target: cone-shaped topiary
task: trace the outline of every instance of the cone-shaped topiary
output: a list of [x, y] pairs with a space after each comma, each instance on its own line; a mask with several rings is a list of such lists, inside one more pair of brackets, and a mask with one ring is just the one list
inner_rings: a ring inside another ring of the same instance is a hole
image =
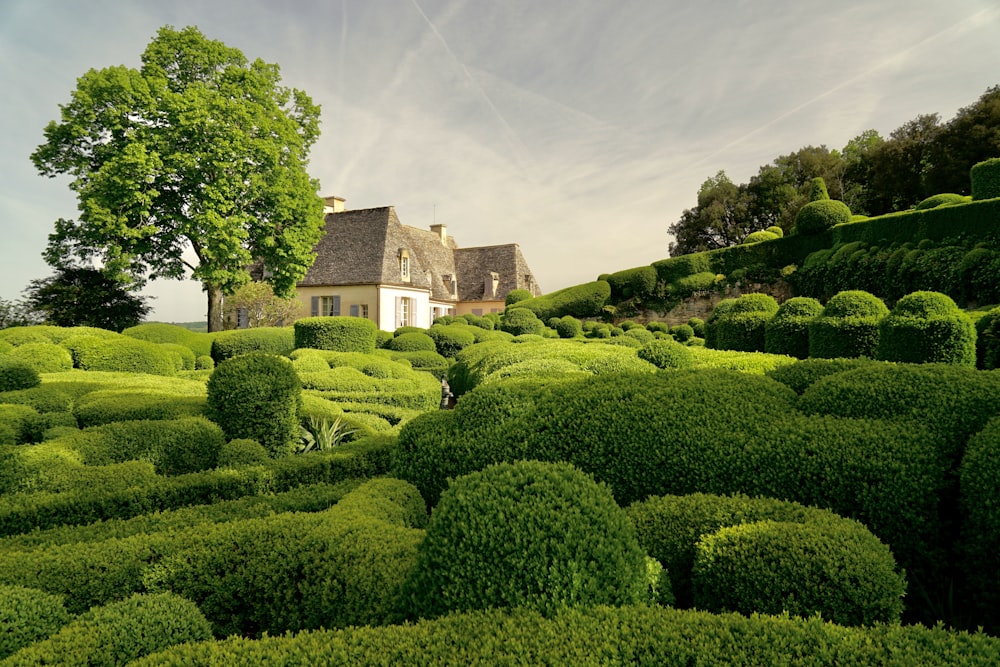
[[849, 222], [851, 218], [851, 211], [845, 203], [838, 200], [823, 199], [810, 202], [801, 208], [795, 218], [795, 233], [800, 234], [819, 234], [839, 224]]
[[433, 617], [452, 611], [527, 606], [551, 617], [562, 607], [635, 604], [646, 598], [646, 559], [627, 514], [616, 503], [608, 488], [569, 464], [529, 461], [512, 464], [498, 464], [456, 479], [443, 494], [430, 520], [413, 575], [404, 588], [404, 610], [412, 617]]
[[827, 303], [819, 317], [814, 318], [809, 324], [809, 356], [823, 358], [847, 358], [862, 357], [875, 358], [879, 333], [879, 322], [889, 314], [889, 310], [879, 298], [872, 294], [859, 290], [848, 290], [834, 295]]
[[809, 200], [812, 202], [830, 199], [825, 181], [822, 177], [817, 177], [810, 180], [810, 187]]
[[903, 296], [888, 316], [881, 321], [877, 353], [877, 358], [888, 361], [915, 363], [932, 363], [936, 362], [972, 366], [976, 365], [976, 333], [974, 324], [946, 294], [929, 291], [919, 291]]
[[810, 297], [793, 297], [782, 304], [774, 316], [765, 325], [765, 352], [773, 354], [783, 354], [802, 359], [809, 357], [809, 341], [808, 332], [809, 322], [823, 311], [823, 307], [819, 301]]
[[988, 160], [978, 163], [971, 168], [970, 174], [972, 185], [972, 199], [975, 201], [1000, 197], [1000, 158], [993, 158]]

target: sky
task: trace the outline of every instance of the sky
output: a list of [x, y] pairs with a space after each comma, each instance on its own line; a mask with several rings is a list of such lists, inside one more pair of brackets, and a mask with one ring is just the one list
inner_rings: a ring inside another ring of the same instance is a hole
[[[349, 209], [392, 205], [405, 225], [445, 224], [460, 247], [518, 243], [544, 293], [594, 280], [598, 275], [649, 264], [668, 256], [668, 226], [695, 204], [699, 185], [720, 170], [742, 183], [778, 156], [811, 145], [838, 149], [868, 128], [885, 135], [922, 113], [938, 113], [944, 122], [1000, 81], [1000, 4], [991, 0], [499, 0], [0, 0], [0, 79], [4, 96], [0, 131], [0, 299], [16, 300], [30, 280], [53, 274], [41, 257], [56, 218], [76, 218], [77, 203], [66, 178], [41, 177], [28, 158], [86, 70], [121, 65], [138, 68], [140, 55], [161, 26], [196, 26], [207, 36], [281, 67], [282, 84], [303, 90], [322, 106], [321, 137], [311, 151], [309, 171], [321, 184], [320, 194], [343, 196]], [[198, 282], [163, 280], [149, 285], [153, 321], [204, 321], [207, 302]]]

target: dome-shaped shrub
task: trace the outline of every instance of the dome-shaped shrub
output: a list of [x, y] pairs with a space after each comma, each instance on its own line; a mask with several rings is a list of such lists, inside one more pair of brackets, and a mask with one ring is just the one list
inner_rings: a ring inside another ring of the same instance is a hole
[[643, 344], [653, 341], [655, 338], [654, 333], [642, 327], [635, 327], [625, 331], [624, 337], [632, 338]]
[[701, 338], [706, 338], [705, 322], [702, 318], [694, 317], [688, 320], [687, 324], [692, 327], [695, 336]]
[[951, 298], [941, 292], [919, 291], [904, 296], [896, 305], [890, 314], [881, 321], [877, 352], [877, 358], [888, 361], [915, 363], [931, 363], [935, 362], [974, 366], [976, 362], [976, 336], [975, 325], [957, 306]]
[[736, 299], [724, 314], [715, 319], [715, 333], [714, 345], [716, 349], [743, 351], [763, 351], [765, 346], [765, 338], [766, 324], [778, 310], [778, 305], [775, 299], [767, 294], [756, 293], [742, 295]]
[[906, 586], [890, 549], [860, 523], [844, 519], [840, 521], [799, 523], [768, 521], [726, 527], [703, 537], [698, 544], [693, 573], [694, 604], [698, 608], [715, 612], [736, 611], [744, 614], [757, 613], [809, 616], [819, 613], [826, 619], [842, 625], [867, 625], [876, 622], [897, 622], [903, 609], [902, 599]]
[[476, 339], [469, 326], [464, 321], [462, 325], [455, 324], [451, 325], [435, 325], [428, 329], [428, 334], [434, 343], [438, 354], [448, 358], [453, 358], [464, 348], [475, 343]]
[[926, 210], [936, 208], [941, 206], [965, 203], [970, 200], [967, 196], [951, 193], [942, 193], [927, 198], [923, 200], [915, 206], [914, 210]]
[[505, 296], [505, 306], [508, 307], [516, 303], [533, 298], [533, 294], [527, 289], [513, 289]]
[[694, 357], [689, 348], [674, 340], [658, 339], [646, 343], [637, 353], [638, 357], [645, 360], [662, 369], [671, 368], [685, 368], [694, 365]]
[[736, 298], [726, 298], [718, 302], [715, 306], [707, 319], [702, 325], [705, 342], [705, 346], [711, 348], [718, 348], [718, 342], [717, 344], [718, 321], [726, 315], [735, 302]]
[[388, 343], [388, 349], [400, 352], [431, 351], [436, 351], [436, 347], [434, 339], [422, 330], [418, 332], [408, 332], [397, 335]]
[[64, 606], [62, 596], [50, 594], [40, 590], [16, 586], [0, 586], [0, 660], [25, 647], [48, 637], [70, 622], [71, 618]]
[[769, 232], [775, 235], [779, 238], [784, 238], [784, 230], [779, 226], [775, 225], [767, 227], [764, 231]]
[[808, 329], [810, 321], [822, 313], [823, 307], [818, 300], [808, 297], [793, 297], [783, 303], [773, 317], [765, 325], [765, 352], [773, 354], [782, 354], [804, 359], [809, 356], [809, 346]]
[[773, 233], [765, 230], [761, 230], [750, 233], [746, 236], [741, 244], [752, 244], [776, 239], [781, 237]]
[[302, 318], [294, 322], [294, 347], [332, 350], [346, 352], [373, 352], [376, 348], [377, 327], [373, 321], [361, 317], [326, 316]]
[[227, 439], [248, 438], [257, 440], [273, 456], [289, 453], [291, 444], [299, 436], [298, 410], [301, 399], [301, 384], [291, 362], [286, 359], [265, 353], [255, 352], [230, 359], [220, 364], [213, 372], [207, 383], [207, 398], [206, 415], [223, 429]]
[[582, 326], [581, 321], [569, 314], [558, 319], [553, 327], [558, 333], [560, 338], [574, 338], [582, 335]]
[[978, 163], [971, 168], [970, 173], [972, 188], [972, 199], [976, 201], [1000, 197], [1000, 158], [993, 158], [988, 160]]
[[83, 370], [140, 373], [156, 375], [173, 375], [175, 371], [175, 363], [173, 354], [159, 344], [120, 335], [109, 338], [87, 334], [69, 337], [62, 341], [61, 345], [69, 350], [73, 358], [74, 366]]
[[819, 234], [838, 224], [849, 222], [851, 217], [850, 208], [840, 200], [822, 199], [816, 201], [812, 201], [801, 208], [795, 219], [795, 233], [800, 234]]
[[534, 312], [525, 308], [512, 308], [505, 311], [500, 326], [501, 330], [510, 333], [515, 336], [526, 334], [533, 334], [540, 335], [545, 326], [543, 322], [536, 316]]
[[681, 324], [669, 328], [669, 333], [677, 342], [684, 343], [695, 337], [695, 332], [692, 326], [688, 324]]
[[1000, 307], [991, 309], [988, 313], [977, 320], [975, 325], [977, 334], [976, 344], [977, 352], [977, 366], [981, 369], [988, 370], [1000, 368]]
[[809, 356], [821, 358], [845, 358], [862, 357], [875, 358], [879, 332], [879, 322], [889, 314], [889, 310], [879, 298], [870, 293], [858, 290], [839, 292], [828, 301], [819, 317], [814, 318], [809, 324]]
[[293, 329], [286, 327], [260, 327], [249, 329], [239, 329], [224, 331], [213, 334], [211, 346], [211, 355], [216, 364], [236, 356], [253, 352], [262, 352], [280, 355], [286, 355], [296, 348]]
[[626, 513], [617, 505], [608, 488], [569, 464], [528, 461], [514, 464], [497, 464], [452, 481], [432, 514], [413, 575], [405, 587], [404, 604], [412, 617], [433, 617], [452, 611], [507, 607], [531, 607], [550, 617], [565, 606], [620, 605], [640, 603], [646, 596], [646, 561]]
[[52, 373], [72, 370], [73, 364], [72, 356], [67, 349], [53, 343], [28, 343], [14, 348], [9, 354], [10, 358], [20, 360], [28, 364], [40, 373]]
[[39, 385], [41, 381], [38, 373], [29, 363], [11, 358], [7, 355], [0, 355], [0, 391], [9, 391], [32, 388]]
[[252, 465], [257, 465], [267, 462], [269, 458], [267, 450], [255, 440], [242, 438], [236, 438], [222, 445], [218, 454], [217, 468], [235, 468]]

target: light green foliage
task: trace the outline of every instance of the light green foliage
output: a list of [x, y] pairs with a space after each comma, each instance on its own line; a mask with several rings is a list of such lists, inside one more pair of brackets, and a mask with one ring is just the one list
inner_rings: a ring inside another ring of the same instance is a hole
[[809, 184], [810, 188], [809, 193], [809, 201], [812, 202], [830, 199], [825, 181], [822, 177], [811, 178]]
[[940, 206], [946, 206], [950, 205], [963, 204], [972, 201], [970, 197], [965, 196], [952, 193], [944, 193], [931, 196], [918, 203], [913, 210], [924, 210], [936, 208]]
[[321, 349], [343, 352], [373, 352], [376, 348], [377, 327], [372, 321], [365, 318], [339, 317], [311, 317], [297, 320], [294, 325], [294, 347]]
[[436, 351], [436, 347], [434, 339], [426, 333], [422, 331], [415, 331], [411, 332], [406, 332], [395, 336], [388, 342], [387, 349], [400, 352], [429, 351]]
[[778, 305], [774, 298], [764, 293], [744, 294], [732, 301], [718, 316], [714, 310], [711, 320], [714, 331], [713, 341], [711, 347], [724, 350], [732, 350], [748, 352], [763, 351], [765, 346], [765, 332], [766, 324], [778, 310]]
[[45, 141], [31, 157], [42, 175], [70, 174], [81, 212], [78, 221], [58, 220], [46, 254], [53, 266], [70, 254], [99, 257], [109, 272], [180, 279], [188, 267], [181, 250], [192, 247], [197, 258], [192, 276], [203, 283], [208, 293], [209, 331], [221, 330], [221, 295], [249, 281], [247, 269], [255, 259], [264, 262], [278, 295], [288, 295], [316, 257], [312, 251], [323, 230], [322, 200], [316, 195], [318, 185], [306, 172], [308, 152], [319, 135], [319, 109], [304, 92], [281, 86], [279, 68], [259, 60], [250, 61], [238, 50], [208, 39], [192, 26], [179, 31], [164, 26], [145, 49], [140, 70], [120, 66], [91, 70], [80, 77], [68, 103], [61, 106], [60, 119], [45, 127]]
[[907, 295], [898, 302], [890, 314], [880, 322], [879, 336], [876, 357], [887, 361], [917, 363], [947, 363], [974, 367], [976, 363], [976, 329], [973, 323], [948, 296], [937, 292], [919, 291]]
[[252, 352], [261, 352], [287, 356], [296, 346], [294, 330], [288, 327], [261, 327], [253, 329], [242, 329], [223, 331], [213, 334], [211, 349], [211, 357], [216, 364], [240, 355]]
[[29, 365], [40, 373], [46, 373], [66, 371], [73, 368], [73, 360], [69, 352], [64, 348], [54, 343], [40, 343], [28, 343], [15, 348], [7, 355], [12, 359], [21, 361]]
[[41, 380], [37, 371], [29, 364], [12, 358], [8, 355], [0, 355], [0, 391], [9, 391], [27, 389], [39, 385]]
[[175, 367], [176, 371], [191, 371], [195, 370], [196, 357], [193, 351], [187, 346], [177, 343], [161, 343], [160, 345], [174, 355]]
[[173, 394], [168, 392], [144, 391], [129, 389], [108, 389], [93, 391], [78, 399], [72, 409], [73, 414], [81, 427], [95, 426], [118, 421], [137, 420], [160, 420], [203, 415], [205, 407], [205, 398], [201, 396], [189, 396]]
[[23, 648], [48, 637], [70, 622], [70, 617], [64, 606], [62, 596], [48, 594], [44, 591], [16, 586], [0, 586], [0, 660]]
[[808, 327], [809, 335], [809, 356], [823, 358], [845, 358], [862, 357], [875, 358], [878, 342], [880, 321], [889, 314], [889, 310], [882, 301], [872, 294], [861, 290], [842, 291], [835, 295], [828, 301], [820, 315], [810, 320]]
[[784, 231], [781, 226], [774, 225], [776, 226], [771, 226], [767, 227], [764, 231], [769, 232], [776, 235], [778, 238], [782, 238], [784, 235]]
[[521, 307], [512, 307], [504, 311], [500, 325], [500, 329], [515, 336], [526, 334], [533, 334], [540, 335], [545, 326], [543, 321], [531, 310]]
[[765, 324], [765, 342], [764, 351], [773, 354], [781, 354], [803, 359], [809, 357], [809, 322], [821, 314], [823, 307], [818, 300], [808, 297], [793, 297], [781, 304], [774, 316]]
[[760, 230], [748, 234], [742, 241], [743, 244], [753, 244], [776, 239], [780, 237], [772, 232], [764, 230]]
[[838, 200], [823, 199], [815, 201], [811, 201], [800, 209], [795, 218], [795, 230], [796, 234], [808, 235], [819, 234], [837, 225], [849, 222], [851, 217], [851, 211], [845, 203]]
[[243, 438], [237, 438], [224, 443], [219, 451], [217, 464], [217, 468], [236, 468], [244, 466], [257, 465], [267, 462], [270, 457], [266, 449], [255, 440]]
[[970, 175], [972, 183], [972, 200], [976, 201], [1000, 197], [1000, 158], [992, 158], [976, 164], [971, 168]]
[[72, 355], [74, 367], [88, 371], [128, 372], [155, 375], [173, 375], [176, 371], [174, 357], [169, 350], [158, 344], [121, 335], [109, 338], [86, 334], [73, 336], [64, 340], [61, 344], [69, 350]]
[[220, 426], [228, 438], [252, 438], [261, 443], [273, 457], [288, 453], [293, 442], [298, 438], [299, 428], [297, 415], [300, 401], [301, 383], [290, 362], [285, 359], [258, 352], [238, 356], [220, 364], [213, 372], [207, 383], [207, 404], [206, 415]]
[[553, 317], [561, 317], [567, 315], [571, 315], [578, 318], [594, 317], [600, 315], [611, 296], [611, 288], [607, 281], [600, 280], [567, 288], [538, 297], [520, 301], [510, 305], [519, 308], [526, 308], [535, 313], [538, 318], [544, 322]]
[[475, 343], [477, 338], [468, 325], [451, 324], [453, 325], [434, 325], [427, 330], [427, 334], [431, 337], [435, 344], [437, 352], [444, 357], [453, 358], [464, 348]]
[[594, 482], [592, 478], [567, 464], [531, 462], [499, 464], [454, 480], [433, 512], [412, 575], [405, 588], [404, 607], [412, 617], [435, 617], [449, 612], [496, 607], [530, 607], [551, 618], [563, 607], [634, 604], [646, 599], [646, 565], [633, 528], [607, 488]]
[[522, 301], [533, 298], [532, 294], [529, 290], [523, 289], [514, 289], [509, 292], [505, 298], [505, 308]]
[[662, 339], [648, 342], [637, 352], [639, 358], [649, 362], [661, 369], [674, 368], [685, 368], [694, 365], [694, 357], [688, 348], [678, 342], [671, 340]]
[[328, 451], [349, 440], [356, 434], [358, 430], [350, 427], [347, 421], [340, 415], [331, 421], [313, 416], [309, 416], [300, 428], [300, 439], [295, 452], [302, 454], [312, 451]]
[[582, 325], [579, 319], [569, 315], [567, 315], [557, 319], [553, 328], [556, 330], [560, 338], [575, 338], [582, 335]]
[[212, 335], [193, 331], [184, 327], [172, 324], [162, 323], [145, 323], [123, 330], [122, 334], [155, 343], [174, 343], [183, 345], [191, 349], [197, 356], [210, 354], [211, 348]]

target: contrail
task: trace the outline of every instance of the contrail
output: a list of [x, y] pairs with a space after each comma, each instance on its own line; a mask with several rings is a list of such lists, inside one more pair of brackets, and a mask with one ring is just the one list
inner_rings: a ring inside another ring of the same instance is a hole
[[848, 79], [811, 99], [789, 110], [770, 121], [704, 157], [692, 166], [698, 166], [714, 158], [724, 152], [791, 116], [839, 91], [867, 77], [915, 51], [949, 33], [957, 31], [964, 32], [980, 23], [988, 20], [999, 13], [995, 7], [981, 10], [961, 20], [956, 23], [937, 32], [885, 59], [857, 75]]
[[524, 168], [524, 163], [532, 161], [530, 153], [525, 145], [521, 142], [516, 133], [496, 106], [490, 97], [464, 64], [458, 58], [452, 50], [443, 36], [438, 30], [434, 24], [422, 9], [417, 0], [411, 0], [414, 7], [449, 56], [461, 70], [483, 101], [490, 109], [502, 127], [505, 138], [512, 152], [513, 157], [518, 166]]

